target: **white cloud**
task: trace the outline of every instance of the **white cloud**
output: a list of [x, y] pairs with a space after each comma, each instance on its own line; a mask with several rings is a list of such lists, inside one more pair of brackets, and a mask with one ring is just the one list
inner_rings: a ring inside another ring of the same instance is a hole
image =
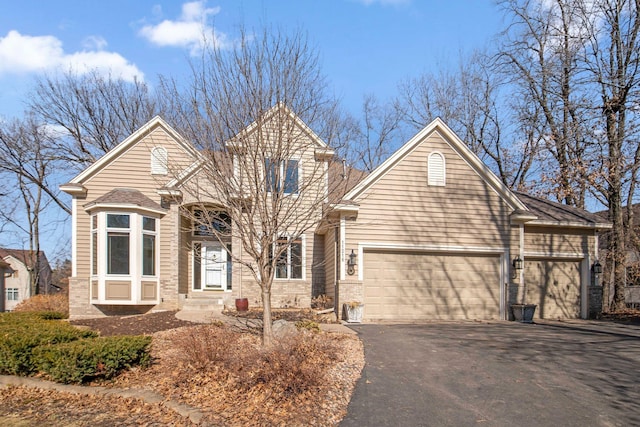
[[12, 29], [5, 37], [0, 37], [0, 74], [20, 74], [33, 72], [62, 70], [66, 71], [71, 70], [81, 73], [96, 70], [129, 80], [136, 78], [142, 80], [145, 76], [136, 66], [117, 53], [98, 50], [106, 47], [106, 41], [100, 37], [93, 36], [84, 41], [88, 50], [72, 53], [65, 53], [61, 41], [53, 36], [35, 36], [23, 35]]
[[107, 45], [107, 41], [103, 37], [99, 36], [89, 36], [84, 39], [82, 44], [85, 49], [90, 50], [98, 50], [100, 51], [105, 49]]
[[[210, 8], [205, 8], [206, 0], [183, 3], [181, 16], [176, 20], [170, 20], [166, 19], [155, 25], [145, 25], [140, 29], [139, 34], [154, 44], [165, 47], [165, 46], [182, 47], [190, 49], [192, 55], [196, 55], [200, 50], [204, 40], [208, 37], [214, 37], [213, 41], [219, 45], [224, 45], [225, 41], [225, 36], [221, 33], [215, 33], [213, 27], [207, 23], [209, 15], [217, 15], [220, 11], [220, 7]], [[154, 7], [153, 12], [156, 16], [162, 13], [160, 9]]]

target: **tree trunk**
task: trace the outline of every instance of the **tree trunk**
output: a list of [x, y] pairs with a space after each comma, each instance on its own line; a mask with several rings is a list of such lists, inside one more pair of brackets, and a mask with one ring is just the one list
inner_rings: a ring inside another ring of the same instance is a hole
[[266, 285], [262, 290], [263, 316], [263, 347], [268, 347], [272, 346], [273, 342], [272, 317], [271, 308], [271, 295], [270, 290], [265, 289]]

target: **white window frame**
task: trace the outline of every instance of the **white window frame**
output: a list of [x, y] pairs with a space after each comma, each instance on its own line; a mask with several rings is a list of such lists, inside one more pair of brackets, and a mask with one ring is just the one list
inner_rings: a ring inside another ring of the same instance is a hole
[[[141, 234], [140, 241], [140, 268], [141, 276], [145, 278], [157, 278], [158, 274], [159, 262], [158, 239], [159, 239], [158, 234], [159, 220], [154, 217], [146, 215], [139, 215], [140, 227]], [[153, 275], [145, 275], [144, 270], [144, 236], [154, 236], [153, 259]], [[144, 221], [145, 217], [154, 221], [154, 231], [144, 229]]]
[[[119, 209], [101, 210], [94, 213], [90, 216], [90, 236], [91, 240], [90, 245], [91, 252], [90, 260], [93, 264], [93, 233], [96, 233], [97, 249], [96, 253], [97, 259], [96, 264], [97, 268], [96, 275], [91, 270], [92, 266], [90, 265], [91, 281], [98, 281], [98, 295], [92, 295], [91, 304], [147, 304], [153, 302], [141, 300], [140, 287], [143, 281], [147, 282], [152, 281], [159, 283], [160, 270], [161, 224], [160, 218], [156, 213], [146, 212], [130, 211]], [[108, 274], [108, 236], [109, 232], [126, 232], [129, 236], [129, 274]], [[106, 281], [117, 281], [119, 280], [131, 282], [132, 292], [130, 300], [106, 300], [105, 295]], [[154, 250], [154, 275], [144, 275], [143, 266], [143, 238], [145, 234], [155, 235]], [[129, 215], [129, 228], [107, 227], [107, 215]], [[143, 221], [145, 217], [155, 220], [155, 231], [144, 230]], [[93, 229], [93, 216], [97, 217], [97, 229]]]
[[[112, 212], [108, 211], [104, 213], [104, 251], [102, 256], [98, 252], [98, 259], [104, 261], [104, 275], [108, 277], [131, 277], [134, 275], [136, 268], [135, 264], [136, 260], [131, 256], [135, 254], [135, 237], [137, 214], [129, 212]], [[128, 273], [108, 273], [109, 241], [108, 243], [109, 233], [128, 234], [129, 252], [129, 269]], [[129, 228], [108, 227], [108, 215], [125, 215], [129, 217]], [[98, 271], [101, 271], [98, 266]]]
[[[281, 193], [288, 196], [296, 197], [300, 196], [302, 179], [302, 162], [300, 158], [294, 157], [286, 160], [281, 160], [279, 163], [279, 181], [277, 184], [275, 193]], [[292, 161], [297, 162], [297, 175], [296, 192], [284, 192], [286, 180], [286, 170], [285, 165]], [[267, 192], [268, 193], [274, 193], [269, 185], [269, 170], [266, 163], [267, 161], [272, 162], [274, 161], [271, 157], [265, 157], [263, 162], [264, 174], [264, 180]]]
[[[306, 236], [304, 235], [299, 236], [298, 239], [293, 239], [291, 235], [286, 234], [281, 236], [282, 239], [286, 238], [288, 243], [286, 252], [287, 262], [287, 277], [277, 277], [277, 268], [274, 274], [274, 280], [281, 281], [299, 281], [306, 280]], [[301, 278], [292, 278], [291, 249], [291, 240], [297, 240], [299, 239], [301, 243]], [[273, 243], [272, 249], [272, 253], [276, 253], [275, 252], [277, 245], [277, 241]]]
[[[446, 160], [444, 154], [438, 151], [434, 151], [428, 155], [427, 172], [428, 176], [427, 180], [429, 186], [446, 186]], [[436, 159], [440, 160], [442, 164], [435, 164]], [[441, 176], [436, 175], [439, 171], [436, 169], [441, 169]]]
[[19, 301], [19, 288], [7, 288], [6, 291], [6, 300], [9, 301]]

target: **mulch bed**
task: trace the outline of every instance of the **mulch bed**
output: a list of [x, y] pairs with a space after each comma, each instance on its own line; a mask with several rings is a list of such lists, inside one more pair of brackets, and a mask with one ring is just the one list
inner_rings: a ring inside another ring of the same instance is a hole
[[197, 324], [195, 323], [178, 319], [175, 315], [177, 311], [164, 311], [139, 315], [127, 316], [111, 316], [102, 318], [75, 320], [69, 321], [73, 325], [87, 327], [98, 332], [103, 336], [124, 335], [149, 335], [156, 332], [179, 328], [185, 326], [193, 326]]
[[610, 321], [618, 323], [634, 325], [640, 325], [640, 310], [628, 309], [610, 313], [602, 313], [600, 317], [601, 321], [602, 320]]

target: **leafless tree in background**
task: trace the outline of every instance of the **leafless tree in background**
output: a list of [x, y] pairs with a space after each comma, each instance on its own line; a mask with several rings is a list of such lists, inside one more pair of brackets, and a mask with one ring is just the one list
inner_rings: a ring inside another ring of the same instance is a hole
[[609, 262], [611, 266], [613, 287], [612, 310], [625, 308], [624, 291], [626, 272], [627, 247], [635, 233], [633, 211], [632, 207], [638, 181], [638, 169], [640, 165], [640, 144], [638, 139], [640, 120], [640, 0], [600, 0], [578, 2], [577, 12], [581, 14], [588, 38], [582, 59], [594, 94], [593, 107], [600, 112], [596, 125], [599, 130], [597, 141], [599, 149], [596, 166], [600, 172], [592, 181], [594, 192], [608, 208], [610, 219], [613, 225]]
[[1, 213], [3, 223], [10, 223], [28, 237], [28, 253], [29, 259], [27, 265], [33, 269], [30, 276], [32, 293], [39, 294], [39, 277], [41, 270], [39, 252], [42, 226], [40, 221], [42, 213], [57, 200], [57, 195], [44, 190], [48, 187], [48, 178], [52, 171], [54, 153], [51, 148], [51, 139], [45, 127], [40, 126], [31, 115], [22, 121], [16, 120], [10, 123], [3, 123], [0, 127], [0, 150], [3, 154], [0, 158], [0, 170], [8, 179], [4, 188], [9, 192], [4, 195], [5, 200], [12, 200], [15, 204], [15, 210]]
[[28, 104], [30, 112], [35, 115], [40, 122], [58, 130], [55, 146], [59, 159], [69, 163], [65, 166], [80, 170], [86, 167], [138, 129], [159, 112], [158, 104], [145, 83], [137, 80], [130, 82], [110, 76], [104, 76], [97, 71], [81, 74], [70, 71], [65, 74], [38, 78]]
[[532, 128], [518, 122], [514, 123], [513, 111], [518, 109], [511, 104], [509, 109], [502, 105], [501, 92], [502, 84], [495, 72], [490, 66], [491, 60], [485, 53], [476, 52], [467, 58], [462, 58], [457, 69], [452, 71], [442, 69], [436, 74], [425, 73], [420, 76], [401, 83], [397, 106], [401, 113], [402, 121], [415, 130], [421, 129], [436, 117], [442, 118], [473, 152], [485, 162], [508, 187], [524, 189], [539, 150], [539, 138], [530, 132]]
[[500, 3], [508, 18], [509, 26], [500, 36], [501, 44], [498, 58], [502, 73], [510, 78], [510, 84], [514, 86], [521, 99], [536, 106], [530, 110], [534, 115], [530, 117], [523, 115], [527, 110], [521, 109], [521, 118], [526, 123], [535, 123], [542, 138], [546, 152], [552, 156], [556, 165], [543, 171], [543, 177], [551, 184], [550, 192], [566, 204], [584, 208], [589, 178], [585, 155], [588, 149], [592, 110], [585, 96], [587, 90], [581, 82], [584, 76], [577, 60], [587, 40], [582, 19], [572, 0], [556, 0], [545, 2], [534, 0], [505, 0]]

